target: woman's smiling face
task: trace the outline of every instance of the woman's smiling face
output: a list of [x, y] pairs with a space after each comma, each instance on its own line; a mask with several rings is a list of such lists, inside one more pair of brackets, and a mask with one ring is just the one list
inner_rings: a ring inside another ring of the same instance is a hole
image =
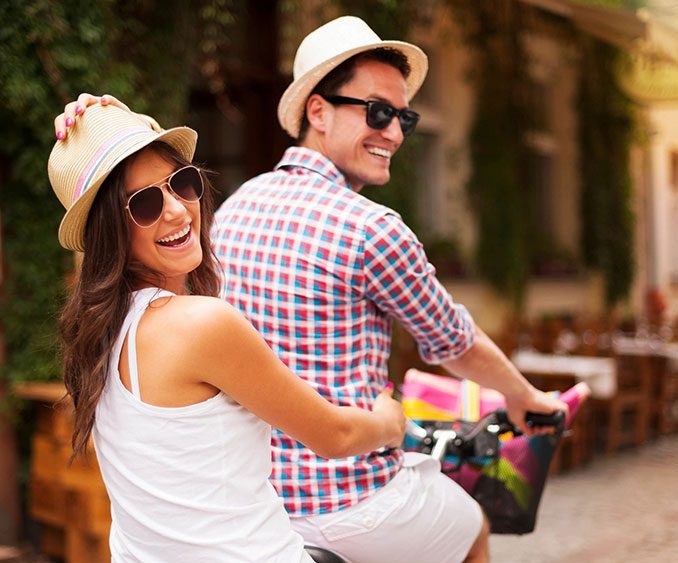
[[[131, 237], [131, 251], [132, 259], [142, 264], [147, 268], [163, 275], [166, 280], [164, 288], [175, 293], [184, 293], [187, 274], [196, 269], [202, 261], [202, 249], [200, 245], [200, 201], [188, 202], [175, 197], [164, 182], [175, 170], [175, 165], [152, 148], [148, 148], [141, 151], [126, 168], [124, 177], [127, 196], [145, 187], [153, 185], [162, 186], [164, 202], [162, 212], [158, 221], [149, 227], [140, 227], [128, 215]], [[158, 282], [149, 281], [141, 285], [154, 285]]]

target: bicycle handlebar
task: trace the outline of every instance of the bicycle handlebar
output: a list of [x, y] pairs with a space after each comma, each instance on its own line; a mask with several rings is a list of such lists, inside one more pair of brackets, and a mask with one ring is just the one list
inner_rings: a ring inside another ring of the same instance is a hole
[[[550, 427], [557, 428], [564, 424], [566, 416], [563, 411], [556, 411], [549, 414], [526, 412], [525, 421], [528, 427], [532, 428], [539, 427]], [[505, 409], [501, 408], [496, 410], [495, 413], [500, 424], [511, 424]]]
[[[431, 456], [441, 461], [450, 451], [459, 457], [459, 464], [466, 458], [475, 457], [492, 456], [496, 454], [499, 443], [499, 435], [509, 431], [517, 435], [521, 433], [510, 421], [505, 409], [501, 408], [486, 415], [475, 423], [466, 423], [466, 428], [462, 431], [444, 426], [446, 423], [435, 423], [425, 428], [407, 418], [406, 434], [420, 441]], [[560, 410], [553, 413], [547, 414], [527, 412], [525, 419], [528, 427], [552, 427], [561, 432], [565, 422], [565, 413]]]

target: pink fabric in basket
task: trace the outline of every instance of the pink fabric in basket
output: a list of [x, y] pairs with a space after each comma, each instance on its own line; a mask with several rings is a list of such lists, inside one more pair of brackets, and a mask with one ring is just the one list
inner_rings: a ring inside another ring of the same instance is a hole
[[500, 393], [494, 390], [481, 387], [474, 383], [467, 380], [460, 380], [450, 376], [441, 376], [414, 369], [410, 369], [406, 372], [402, 389], [403, 402], [406, 415], [411, 418], [416, 419], [428, 418], [421, 415], [426, 413], [428, 409], [440, 413], [441, 416], [435, 418], [452, 420], [461, 419], [474, 421], [488, 413], [505, 406], [505, 399]]

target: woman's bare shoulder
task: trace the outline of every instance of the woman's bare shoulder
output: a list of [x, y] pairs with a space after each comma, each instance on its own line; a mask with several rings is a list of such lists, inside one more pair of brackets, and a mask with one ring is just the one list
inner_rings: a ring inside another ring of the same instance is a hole
[[159, 362], [168, 360], [169, 368], [185, 377], [197, 379], [207, 377], [215, 367], [221, 366], [229, 357], [236, 357], [247, 342], [257, 338], [257, 333], [239, 311], [219, 298], [200, 296], [173, 296], [155, 300], [146, 311], [139, 327], [138, 336], [138, 344], [150, 354], [160, 354]]
[[162, 298], [151, 304], [152, 315], [158, 323], [166, 323], [174, 329], [193, 333], [205, 329], [212, 329], [222, 326], [226, 328], [231, 324], [241, 322], [244, 318], [241, 313], [232, 306], [221, 299], [215, 297], [187, 295], [178, 295], [166, 298]]
[[192, 351], [198, 353], [207, 349], [223, 347], [232, 351], [232, 347], [237, 345], [241, 338], [250, 338], [257, 333], [240, 311], [219, 298], [203, 296], [175, 296], [161, 299], [151, 305], [152, 309], [147, 313], [149, 329], [179, 343], [190, 342]]

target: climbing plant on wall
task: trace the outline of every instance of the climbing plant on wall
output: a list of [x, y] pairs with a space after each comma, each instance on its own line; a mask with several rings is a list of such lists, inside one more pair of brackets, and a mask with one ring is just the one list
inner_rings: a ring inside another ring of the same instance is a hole
[[581, 190], [580, 208], [582, 221], [580, 244], [582, 257], [587, 265], [602, 272], [604, 277], [606, 304], [610, 307], [626, 297], [630, 290], [634, 273], [634, 222], [631, 204], [631, 184], [629, 161], [634, 132], [634, 106], [619, 87], [617, 74], [621, 57], [626, 56], [618, 49], [586, 37], [581, 37], [581, 70], [579, 88], [579, 127]]
[[569, 21], [528, 10], [524, 5], [508, 0], [488, 0], [484, 2], [470, 3], [459, 0], [447, 0], [458, 16], [468, 44], [474, 51], [474, 70], [471, 77], [476, 88], [475, 120], [471, 137], [473, 172], [468, 188], [478, 227], [476, 258], [478, 272], [502, 295], [506, 296], [519, 308], [523, 298], [531, 260], [538, 254], [540, 240], [531, 224], [531, 196], [525, 176], [524, 135], [529, 122], [530, 107], [526, 103], [524, 93], [526, 73], [521, 66], [526, 59], [519, 39], [527, 28], [525, 23], [547, 22], [551, 29], [558, 29], [562, 40], [580, 54], [578, 115], [580, 176], [582, 188], [580, 203], [581, 254], [586, 265], [602, 272], [605, 282], [605, 299], [609, 308], [628, 295], [633, 277], [633, 220], [630, 197], [629, 157], [634, 128], [634, 106], [618, 86], [619, 60], [625, 56], [620, 50], [574, 30]]
[[450, 0], [450, 4], [464, 32], [466, 42], [473, 52], [474, 62], [470, 77], [475, 88], [475, 117], [470, 140], [473, 171], [467, 189], [478, 227], [478, 240], [475, 254], [477, 271], [498, 293], [505, 296], [518, 307], [522, 301], [529, 269], [529, 245], [527, 224], [529, 199], [521, 173], [524, 130], [526, 125], [524, 101], [521, 88], [525, 74], [522, 66], [525, 58], [520, 40], [523, 23], [520, 4], [504, 0], [490, 0], [474, 3]]
[[3, 126], [3, 141], [0, 146], [3, 185], [0, 202], [2, 214], [6, 277], [0, 303], [0, 315], [8, 351], [8, 361], [0, 370], [0, 375], [14, 380], [59, 378], [55, 323], [68, 271], [72, 270], [72, 256], [58, 245], [56, 233], [63, 211], [48, 183], [46, 164], [54, 139], [52, 120], [80, 92], [111, 93], [129, 103], [136, 111], [152, 113], [165, 126], [181, 121], [186, 111], [191, 78], [195, 68], [215, 69], [214, 61], [223, 47], [218, 35], [233, 23], [232, 13], [235, 0], [204, 0], [190, 4], [179, 0], [132, 2], [112, 0], [84, 3], [74, 0], [5, 0], [0, 5], [0, 114]]

